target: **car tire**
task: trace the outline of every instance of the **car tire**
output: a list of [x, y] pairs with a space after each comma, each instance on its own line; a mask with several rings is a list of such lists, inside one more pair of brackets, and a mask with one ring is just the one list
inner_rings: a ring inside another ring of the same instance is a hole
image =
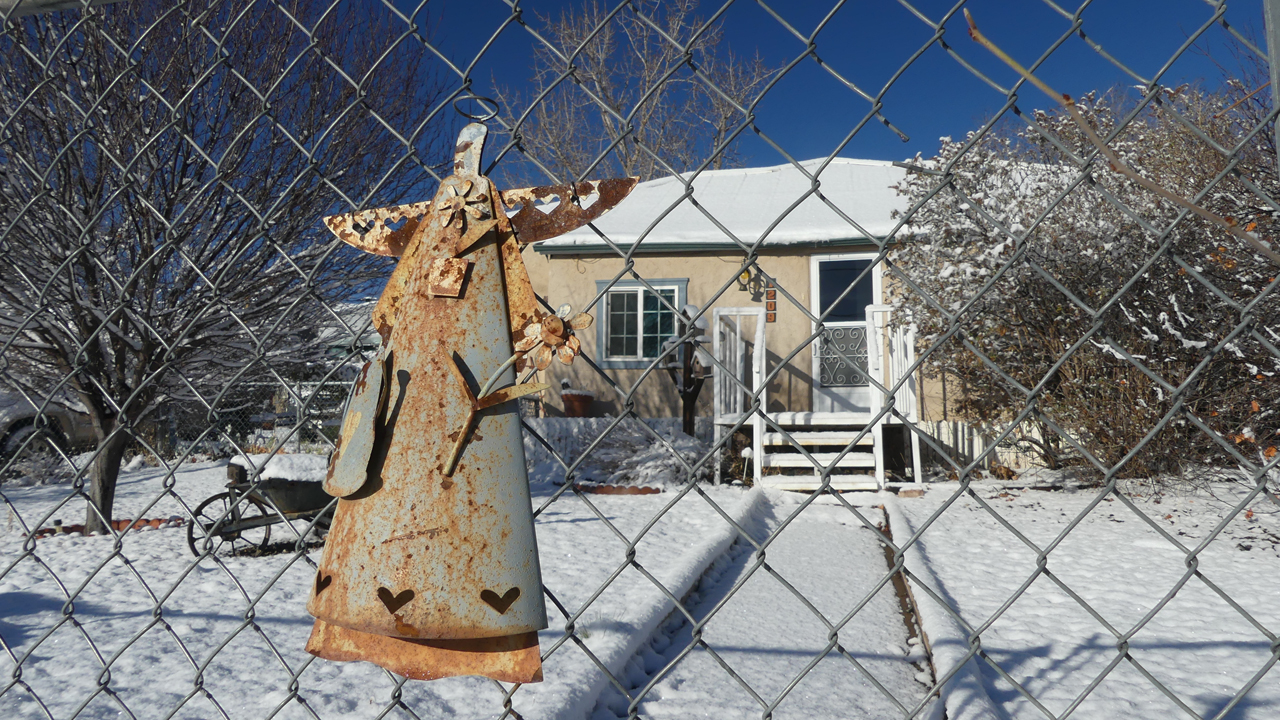
[[55, 421], [50, 421], [46, 427], [42, 428], [36, 426], [34, 419], [25, 419], [13, 423], [0, 442], [0, 481], [13, 480], [23, 475], [23, 466], [34, 460], [41, 461], [43, 465], [62, 465], [61, 461], [56, 459], [59, 450], [65, 448], [66, 443]]
[[50, 421], [49, 426], [43, 429], [37, 427], [33, 419], [24, 419], [16, 422], [11, 426], [0, 443], [0, 457], [9, 457], [23, 449], [24, 444], [33, 436], [40, 435], [44, 437], [33, 442], [24, 449], [29, 452], [36, 448], [36, 444], [42, 444], [45, 451], [50, 451], [50, 443], [60, 448], [66, 445], [54, 421]]

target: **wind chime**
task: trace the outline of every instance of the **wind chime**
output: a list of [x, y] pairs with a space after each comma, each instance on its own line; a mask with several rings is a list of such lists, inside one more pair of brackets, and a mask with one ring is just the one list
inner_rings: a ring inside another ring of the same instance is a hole
[[[480, 172], [486, 126], [472, 122], [459, 134], [453, 169], [431, 201], [324, 218], [327, 226], [342, 240], [366, 252], [401, 258], [373, 311], [373, 324], [383, 340], [378, 356], [360, 371], [323, 487], [339, 499], [307, 607], [316, 620], [306, 650], [324, 659], [368, 661], [415, 680], [475, 674], [509, 682], [538, 682], [542, 677], [537, 632], [547, 624], [516, 398], [547, 388], [528, 379], [556, 358], [569, 364], [581, 347], [574, 332], [591, 326], [590, 315], [540, 312], [521, 254], [521, 246], [575, 230], [611, 209], [635, 187], [635, 177], [501, 192]], [[548, 213], [536, 205], [559, 199]]]

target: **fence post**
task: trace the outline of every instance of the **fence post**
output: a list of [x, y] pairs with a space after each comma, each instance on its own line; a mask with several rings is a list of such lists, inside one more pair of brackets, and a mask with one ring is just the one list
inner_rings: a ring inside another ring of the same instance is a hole
[[[1265, 24], [1270, 75], [1271, 93], [1273, 110], [1276, 106], [1277, 90], [1280, 86], [1280, 0], [1264, 0], [1264, 20]], [[1276, 147], [1280, 147], [1280, 123], [1276, 123], [1273, 128], [1276, 141]], [[1278, 171], [1280, 171], [1280, 160], [1278, 160]]]

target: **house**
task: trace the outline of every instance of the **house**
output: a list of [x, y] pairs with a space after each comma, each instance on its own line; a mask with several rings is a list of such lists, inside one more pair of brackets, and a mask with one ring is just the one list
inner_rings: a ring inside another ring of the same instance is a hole
[[[902, 421], [916, 421], [939, 403], [908, 371], [915, 359], [911, 332], [891, 327], [884, 269], [876, 242], [892, 236], [905, 203], [893, 188], [906, 172], [892, 163], [836, 157], [773, 167], [706, 171], [694, 178], [669, 177], [641, 183], [626, 200], [597, 222], [524, 251], [535, 288], [554, 307], [566, 303], [595, 317], [594, 326], [580, 335], [585, 353], [603, 373], [580, 361], [569, 367], [554, 363], [547, 373], [554, 389], [566, 378], [573, 388], [595, 393], [594, 415], [621, 413], [630, 389], [633, 409], [643, 417], [678, 417], [680, 405], [674, 385], [663, 368], [664, 341], [678, 331], [678, 310], [689, 304], [705, 309], [708, 344], [721, 365], [699, 399], [698, 416], [712, 416], [718, 437], [741, 421], [753, 402], [747, 391], [764, 386], [761, 400], [768, 417], [747, 417], [758, 483], [797, 489], [817, 487], [812, 464], [796, 444], [827, 466], [856, 438], [859, 442], [831, 469], [835, 488], [878, 488], [890, 480], [920, 478], [920, 442]], [[812, 318], [830, 309], [821, 332]], [[898, 412], [875, 419], [890, 400]], [[893, 392], [891, 396], [867, 381], [868, 375]], [[745, 262], [750, 250], [761, 238], [752, 263]]]

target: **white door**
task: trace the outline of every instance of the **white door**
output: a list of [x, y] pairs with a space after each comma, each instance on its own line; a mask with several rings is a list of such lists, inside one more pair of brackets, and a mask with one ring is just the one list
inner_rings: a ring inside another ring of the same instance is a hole
[[877, 409], [866, 375], [878, 377], [879, 356], [867, 350], [878, 347], [869, 307], [879, 303], [881, 295], [880, 268], [875, 265], [875, 254], [814, 255], [811, 260], [811, 309], [814, 315], [823, 319], [824, 332], [813, 344], [813, 411], [870, 414]]

